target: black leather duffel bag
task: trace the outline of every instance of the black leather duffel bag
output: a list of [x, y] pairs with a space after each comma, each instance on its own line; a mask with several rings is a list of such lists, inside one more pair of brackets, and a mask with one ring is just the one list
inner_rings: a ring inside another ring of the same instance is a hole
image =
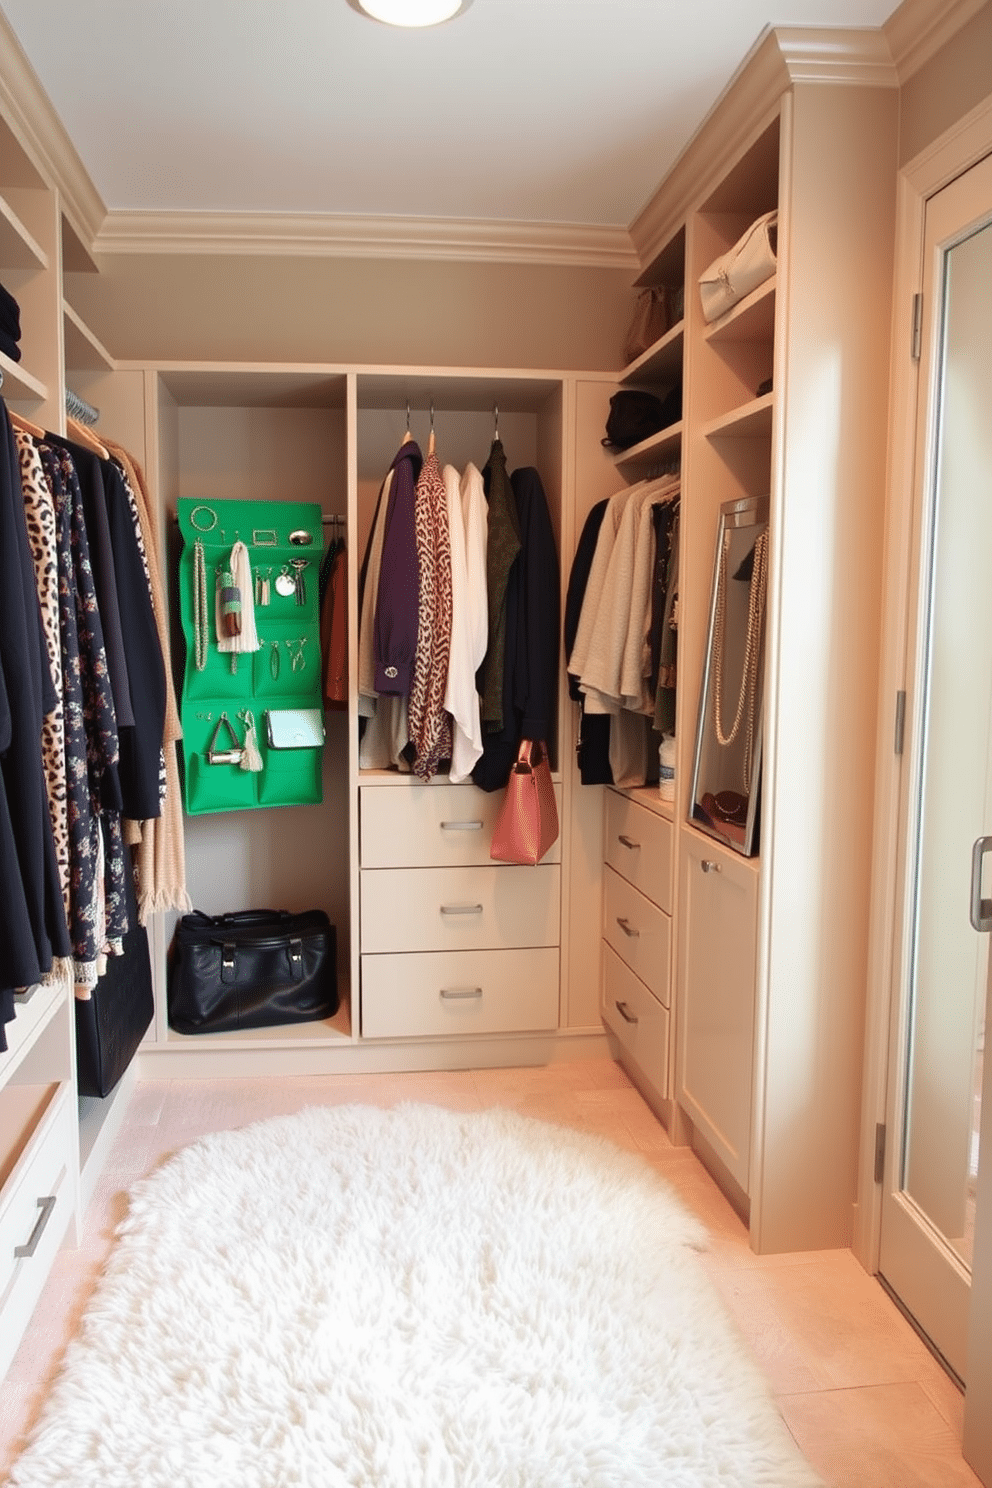
[[198, 911], [183, 916], [177, 924], [168, 957], [168, 1010], [170, 1026], [179, 1033], [227, 1032], [325, 1019], [337, 1012], [336, 931], [323, 910], [293, 914], [283, 911], [257, 910], [210, 916]]

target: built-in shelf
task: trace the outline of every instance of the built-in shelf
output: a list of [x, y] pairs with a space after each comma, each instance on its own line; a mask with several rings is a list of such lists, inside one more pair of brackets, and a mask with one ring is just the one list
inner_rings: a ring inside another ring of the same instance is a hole
[[69, 304], [63, 300], [63, 314], [65, 349], [65, 364], [67, 372], [80, 371], [109, 371], [114, 369], [114, 359], [101, 342]]
[[45, 401], [48, 396], [48, 389], [42, 382], [0, 351], [0, 390], [7, 401], [16, 400], [27, 400], [37, 403]]
[[9, 269], [39, 269], [46, 270], [49, 266], [49, 259], [47, 254], [4, 197], [0, 195], [0, 264]]
[[735, 305], [717, 320], [708, 325], [704, 333], [704, 340], [713, 343], [724, 341], [772, 341], [774, 331], [776, 276], [773, 275]]
[[716, 855], [726, 854], [729, 859], [741, 865], [743, 869], [757, 878], [760, 872], [761, 862], [760, 854], [748, 856], [738, 852], [722, 838], [706, 830], [701, 823], [693, 819], [687, 819], [681, 824], [684, 830], [706, 844], [707, 851], [711, 850]]
[[639, 382], [665, 382], [674, 383], [681, 380], [684, 342], [684, 320], [680, 320], [623, 371], [620, 380], [623, 384]]
[[[350, 999], [346, 985], [347, 975], [339, 973], [340, 1004], [337, 1013], [330, 1019], [237, 1031], [184, 1035], [170, 1028], [167, 1032], [166, 1043], [168, 1047], [227, 1049], [272, 1049], [305, 1048], [353, 1041]], [[154, 1053], [161, 1045], [142, 1045], [142, 1053]]]
[[615, 462], [618, 467], [635, 466], [647, 468], [676, 461], [680, 452], [683, 428], [682, 419], [626, 450], [615, 454]]
[[771, 433], [774, 398], [774, 391], [749, 402], [711, 421], [703, 427], [702, 433], [709, 439], [731, 438], [748, 439], [766, 437]]

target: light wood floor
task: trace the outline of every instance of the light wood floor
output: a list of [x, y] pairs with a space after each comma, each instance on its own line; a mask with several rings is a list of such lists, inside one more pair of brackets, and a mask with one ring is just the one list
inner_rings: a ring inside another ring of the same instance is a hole
[[705, 1263], [769, 1379], [789, 1427], [807, 1457], [833, 1488], [975, 1488], [979, 1481], [960, 1457], [964, 1400], [877, 1283], [844, 1251], [757, 1258], [749, 1249], [745, 1230], [699, 1162], [686, 1149], [676, 1149], [622, 1070], [605, 1060], [542, 1068], [426, 1074], [139, 1083], [122, 1132], [111, 1153], [87, 1217], [82, 1247], [60, 1253], [29, 1332], [0, 1391], [0, 1475], [5, 1479], [107, 1254], [130, 1182], [203, 1133], [298, 1109], [307, 1104], [358, 1101], [386, 1106], [407, 1098], [465, 1110], [505, 1104], [529, 1115], [593, 1131], [644, 1155], [708, 1226], [713, 1241]]

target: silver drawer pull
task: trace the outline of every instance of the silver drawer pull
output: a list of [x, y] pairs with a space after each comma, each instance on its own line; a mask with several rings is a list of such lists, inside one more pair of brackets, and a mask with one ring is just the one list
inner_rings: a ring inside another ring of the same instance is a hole
[[447, 905], [440, 905], [440, 913], [443, 915], [458, 915], [481, 914], [483, 911], [483, 905], [481, 904]]
[[483, 820], [468, 820], [464, 821], [441, 821], [440, 826], [441, 831], [474, 831], [481, 830], [483, 826]]
[[627, 1002], [615, 1001], [616, 1009], [628, 1024], [636, 1025], [638, 1022], [638, 1017], [630, 1012], [626, 1003]]
[[639, 849], [641, 844], [625, 835], [621, 834], [617, 837], [620, 844], [627, 848], [632, 850]]
[[638, 938], [640, 933], [638, 929], [632, 927], [629, 922], [625, 917], [617, 917], [616, 922], [627, 936], [631, 938]]
[[721, 865], [716, 860], [701, 860], [701, 868], [704, 873], [717, 872], [721, 872]]
[[483, 990], [481, 986], [472, 988], [441, 988], [439, 994], [442, 1000], [464, 1000], [481, 999], [483, 995]]
[[27, 1244], [15, 1247], [14, 1255], [17, 1259], [33, 1257], [56, 1204], [56, 1195], [38, 1198], [37, 1203], [41, 1211], [35, 1224]]

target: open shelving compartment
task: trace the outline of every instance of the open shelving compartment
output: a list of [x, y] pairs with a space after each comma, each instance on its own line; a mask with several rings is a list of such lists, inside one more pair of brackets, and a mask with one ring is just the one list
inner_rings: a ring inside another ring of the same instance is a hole
[[[215, 363], [162, 365], [155, 376], [160, 520], [168, 555], [173, 663], [178, 688], [184, 642], [178, 619], [175, 573], [178, 559], [177, 499], [188, 495], [204, 503], [231, 501], [305, 501], [319, 504], [323, 515], [348, 518], [348, 376], [340, 367], [329, 365]], [[273, 1068], [272, 1054], [306, 1051], [351, 1042], [349, 845], [352, 838], [346, 713], [326, 711], [320, 803], [215, 812], [185, 818], [187, 886], [194, 907], [210, 915], [251, 908], [325, 911], [336, 929], [339, 1008], [333, 1019], [234, 1033], [183, 1035], [167, 1026], [166, 953], [177, 915], [163, 915], [155, 929], [156, 1016], [153, 1035], [142, 1052], [240, 1051], [248, 1065], [261, 1058], [258, 1070]], [[265, 639], [265, 613], [255, 611], [259, 637]], [[248, 547], [253, 568], [265, 549]], [[348, 525], [348, 543], [353, 555], [353, 533]]]

